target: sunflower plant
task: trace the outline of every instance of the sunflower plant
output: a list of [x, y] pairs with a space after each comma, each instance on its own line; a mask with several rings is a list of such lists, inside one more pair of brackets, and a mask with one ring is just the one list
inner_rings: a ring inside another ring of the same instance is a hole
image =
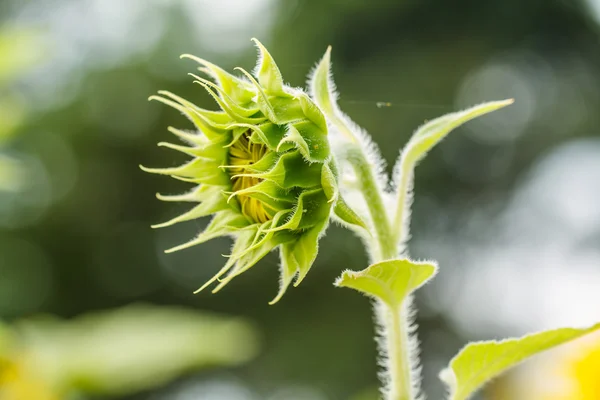
[[[198, 63], [204, 76], [189, 74], [216, 102], [219, 110], [205, 110], [167, 90], [150, 97], [174, 108], [186, 116], [193, 125], [191, 130], [168, 129], [185, 144], [162, 143], [158, 144], [191, 156], [190, 162], [175, 168], [141, 168], [148, 172], [166, 175], [195, 185], [189, 192], [176, 195], [157, 195], [160, 200], [196, 203], [188, 212], [155, 227], [165, 227], [179, 222], [211, 216], [211, 221], [205, 229], [188, 242], [166, 251], [179, 251], [221, 236], [233, 238], [232, 250], [222, 268], [197, 291], [216, 283], [213, 291], [218, 291], [234, 278], [251, 268], [270, 252], [277, 249], [280, 255], [281, 285], [272, 303], [280, 300], [292, 281], [296, 287], [306, 277], [317, 256], [319, 240], [333, 219], [359, 235], [372, 264], [361, 271], [344, 271], [334, 284], [361, 292], [373, 300], [382, 369], [382, 395], [385, 400], [413, 400], [424, 398], [420, 388], [419, 352], [412, 301], [413, 293], [433, 278], [438, 270], [436, 262], [411, 260], [406, 245], [409, 235], [414, 169], [427, 153], [454, 129], [475, 118], [510, 105], [512, 100], [488, 102], [434, 119], [417, 129], [399, 155], [392, 178], [386, 175], [378, 148], [369, 135], [340, 110], [331, 70], [331, 47], [311, 73], [307, 91], [286, 85], [272, 56], [259, 41], [255, 40], [260, 59], [252, 73], [238, 67], [235, 75], [206, 60], [190, 55], [182, 56]], [[600, 324], [584, 329], [564, 328], [501, 341], [477, 342], [466, 345], [440, 374], [448, 389], [448, 400], [463, 400], [470, 397], [487, 382], [530, 356], [599, 329]]]

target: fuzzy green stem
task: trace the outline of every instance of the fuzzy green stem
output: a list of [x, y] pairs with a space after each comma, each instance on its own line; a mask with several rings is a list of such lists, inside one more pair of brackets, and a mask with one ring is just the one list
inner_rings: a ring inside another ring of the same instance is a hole
[[[390, 306], [376, 299], [375, 310], [377, 319], [382, 329], [383, 338], [380, 343], [380, 350], [387, 357], [386, 364], [386, 400], [413, 400], [411, 377], [411, 368], [410, 345], [408, 330], [408, 307], [401, 305], [396, 308]], [[385, 207], [381, 190], [377, 185], [374, 171], [361, 148], [353, 145], [346, 153], [346, 157], [353, 167], [359, 181], [362, 194], [365, 198], [374, 227], [377, 241], [373, 244], [374, 249], [370, 249], [375, 262], [396, 258], [398, 253], [396, 236], [392, 232], [392, 228]]]
[[[352, 166], [356, 174], [362, 194], [366, 202], [376, 235], [376, 241], [371, 243], [372, 248], [368, 249], [374, 262], [396, 258], [398, 254], [398, 238], [402, 229], [402, 220], [398, 227], [396, 222], [392, 227], [383, 199], [382, 189], [378, 186], [373, 166], [369, 162], [363, 149], [351, 130], [342, 119], [333, 113], [328, 115], [336, 127], [349, 141], [344, 153], [344, 157]], [[384, 336], [379, 343], [381, 352], [386, 356], [386, 363], [385, 380], [387, 384], [385, 400], [414, 400], [412, 391], [410, 343], [408, 329], [409, 321], [407, 313], [410, 305], [410, 299], [406, 299], [406, 304], [400, 306], [396, 309], [378, 300], [374, 300], [375, 315]]]
[[409, 338], [406, 313], [407, 307], [400, 306], [395, 309], [379, 301], [376, 308], [379, 320], [385, 330], [385, 342], [380, 345], [386, 347], [382, 350], [386, 352], [388, 357], [387, 364], [387, 372], [389, 379], [388, 387], [386, 391], [386, 400], [413, 400], [412, 387], [410, 358]]
[[405, 223], [406, 213], [408, 208], [407, 205], [410, 200], [410, 187], [412, 183], [413, 177], [412, 171], [414, 167], [414, 162], [411, 162], [404, 157], [400, 160], [400, 168], [401, 168], [399, 180], [397, 186], [397, 197], [395, 214], [393, 218], [392, 239], [396, 245], [404, 244], [408, 235], [409, 226], [407, 220]]
[[362, 194], [365, 199], [373, 224], [375, 230], [377, 249], [371, 249], [372, 256], [376, 262], [397, 257], [397, 247], [393, 240], [392, 232], [388, 217], [383, 200], [382, 194], [376, 182], [375, 174], [362, 149], [357, 146], [352, 146], [346, 153], [346, 157], [355, 170], [360, 186]]

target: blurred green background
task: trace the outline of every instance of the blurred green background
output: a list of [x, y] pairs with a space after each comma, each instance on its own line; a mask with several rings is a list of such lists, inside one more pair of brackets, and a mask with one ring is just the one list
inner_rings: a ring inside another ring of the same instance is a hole
[[340, 106], [373, 136], [390, 166], [414, 129], [430, 118], [484, 101], [515, 97], [516, 105], [462, 127], [433, 151], [417, 170], [410, 251], [413, 257], [439, 260], [442, 274], [417, 297], [426, 389], [432, 399], [444, 393], [436, 373], [467, 340], [501, 337], [564, 324], [581, 324], [600, 319], [600, 33], [600, 0], [361, 0], [1, 0], [0, 33], [18, 49], [0, 55], [0, 73], [13, 60], [19, 73], [1, 81], [2, 117], [0, 128], [9, 123], [11, 134], [1, 143], [0, 154], [18, 166], [18, 185], [0, 190], [0, 317], [8, 323], [44, 312], [66, 318], [141, 302], [215, 312], [245, 318], [256, 326], [261, 337], [259, 356], [241, 366], [188, 374], [150, 390], [117, 399], [273, 399], [307, 400], [370, 399], [376, 385], [376, 354], [369, 302], [351, 291], [334, 289], [332, 283], [343, 269], [361, 269], [368, 265], [358, 239], [334, 225], [322, 241], [320, 254], [310, 276], [275, 306], [266, 305], [278, 289], [277, 257], [273, 254], [217, 295], [191, 293], [219, 269], [230, 244], [222, 239], [168, 256], [162, 251], [191, 237], [208, 222], [196, 221], [156, 231], [148, 227], [178, 214], [187, 206], [156, 201], [154, 194], [184, 192], [187, 184], [143, 173], [137, 165], [176, 166], [183, 158], [154, 145], [168, 137], [167, 126], [190, 127], [176, 111], [145, 99], [160, 89], [170, 90], [206, 108], [216, 108], [188, 75], [197, 65], [178, 56], [189, 52], [228, 68], [254, 66], [256, 52], [249, 39], [256, 36], [268, 47], [290, 85], [305, 86], [305, 77], [330, 44], [333, 48], [334, 77], [341, 95]]

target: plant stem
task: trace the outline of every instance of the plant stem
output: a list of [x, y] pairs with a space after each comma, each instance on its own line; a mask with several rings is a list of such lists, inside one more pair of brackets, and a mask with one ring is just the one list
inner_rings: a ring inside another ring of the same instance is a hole
[[410, 200], [413, 175], [414, 162], [412, 163], [403, 155], [400, 161], [400, 176], [397, 185], [397, 191], [396, 210], [393, 219], [392, 237], [396, 244], [404, 244], [408, 233], [408, 221], [405, 222], [407, 209], [407, 204]]
[[351, 146], [346, 152], [346, 157], [354, 169], [360, 184], [362, 194], [365, 199], [373, 224], [375, 231], [377, 249], [370, 249], [374, 261], [380, 261], [397, 257], [397, 247], [393, 240], [392, 232], [381, 191], [377, 184], [373, 169], [361, 148], [357, 146]]
[[[413, 400], [411, 372], [410, 338], [409, 338], [407, 322], [408, 318], [406, 314], [409, 308], [403, 305], [394, 308], [378, 300], [375, 306], [378, 321], [383, 328], [385, 335], [380, 343], [381, 351], [388, 356], [386, 361], [388, 385], [386, 389], [386, 400]], [[411, 299], [405, 301], [409, 303]]]
[[[386, 367], [384, 380], [387, 384], [386, 391], [386, 400], [414, 400], [412, 391], [410, 341], [408, 329], [408, 312], [411, 299], [407, 299], [405, 303], [395, 308], [376, 299], [374, 307], [377, 320], [382, 329], [382, 337], [379, 343], [381, 352], [385, 358]], [[377, 262], [398, 257], [397, 238], [392, 229], [399, 235], [402, 227], [391, 226], [389, 217], [385, 207], [381, 190], [377, 184], [373, 169], [361, 148], [357, 146], [351, 146], [346, 153], [346, 157], [353, 167], [360, 183], [361, 191], [366, 201], [376, 234], [376, 240], [373, 244], [374, 249], [370, 249], [372, 258]]]

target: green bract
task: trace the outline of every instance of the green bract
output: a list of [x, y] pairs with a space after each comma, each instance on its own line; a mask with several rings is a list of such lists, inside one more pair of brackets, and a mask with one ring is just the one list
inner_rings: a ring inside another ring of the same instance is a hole
[[296, 275], [295, 286], [304, 279], [317, 255], [318, 240], [328, 225], [333, 210], [343, 222], [361, 225], [359, 218], [343, 203], [338, 194], [336, 168], [330, 153], [325, 117], [304, 91], [284, 85], [278, 66], [266, 49], [255, 40], [260, 52], [259, 61], [253, 75], [238, 67], [243, 77], [233, 76], [212, 63], [190, 55], [181, 56], [199, 62], [201, 71], [216, 82], [191, 74], [219, 105], [222, 111], [211, 111], [199, 108], [191, 102], [164, 90], [152, 98], [179, 110], [193, 122], [197, 131], [188, 132], [170, 128], [171, 132], [186, 142], [188, 146], [165, 143], [158, 144], [191, 155], [193, 159], [180, 167], [159, 169], [142, 168], [149, 172], [168, 175], [199, 185], [191, 191], [182, 195], [157, 197], [166, 201], [186, 201], [200, 203], [189, 211], [157, 227], [168, 226], [178, 222], [213, 215], [213, 219], [205, 230], [192, 240], [166, 252], [181, 250], [220, 236], [232, 236], [235, 241], [232, 252], [223, 268], [199, 290], [218, 280], [215, 293], [232, 279], [250, 268], [273, 249], [279, 248], [281, 256], [281, 288], [273, 302], [278, 301]]

